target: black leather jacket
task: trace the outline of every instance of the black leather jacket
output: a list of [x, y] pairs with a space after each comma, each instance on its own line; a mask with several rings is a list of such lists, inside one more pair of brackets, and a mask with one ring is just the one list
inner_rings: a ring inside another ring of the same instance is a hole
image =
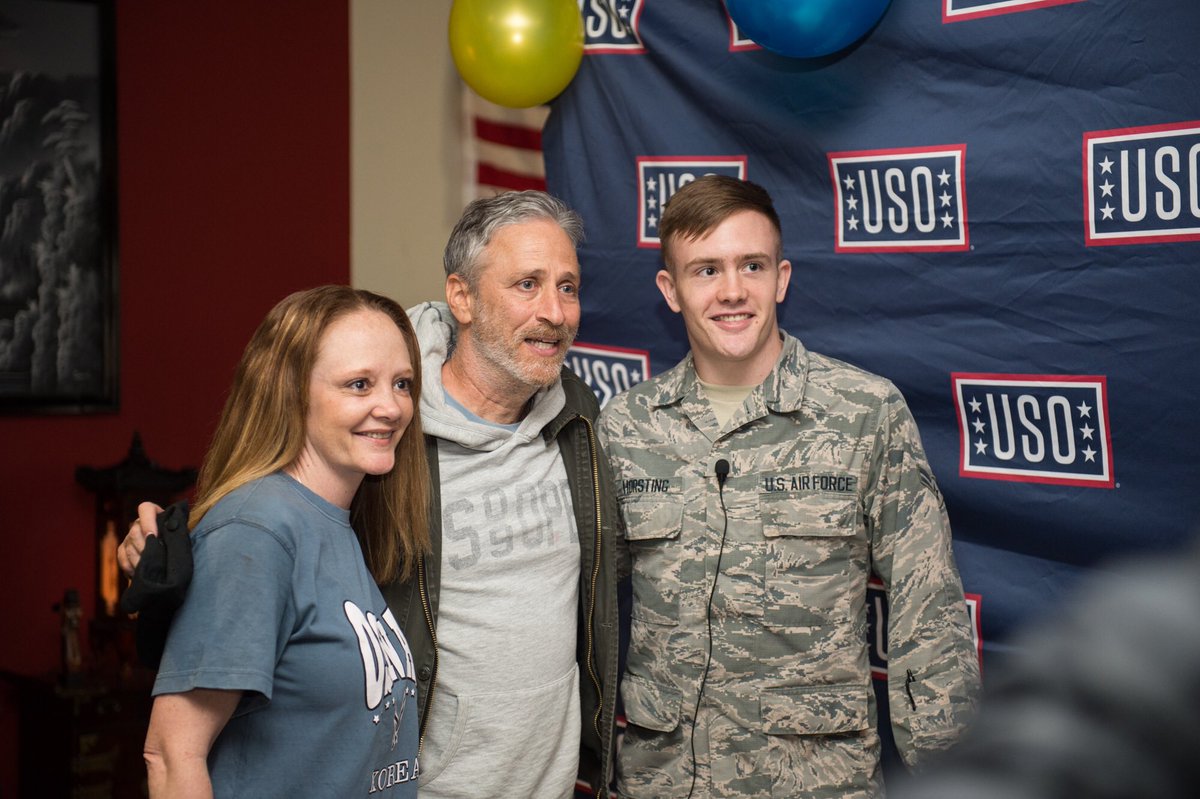
[[[564, 367], [562, 377], [567, 404], [542, 433], [557, 440], [568, 478], [581, 546], [580, 597], [577, 655], [580, 671], [582, 728], [580, 774], [600, 796], [612, 771], [618, 660], [617, 561], [618, 514], [608, 464], [597, 442], [594, 427], [599, 408], [594, 395], [584, 382]], [[413, 655], [419, 686], [419, 716], [422, 743], [430, 703], [437, 701], [438, 656], [436, 639], [440, 578], [442, 524], [437, 438], [425, 436], [434, 494], [431, 504], [430, 527], [432, 550], [418, 565], [417, 578], [381, 586], [386, 602], [404, 631]]]

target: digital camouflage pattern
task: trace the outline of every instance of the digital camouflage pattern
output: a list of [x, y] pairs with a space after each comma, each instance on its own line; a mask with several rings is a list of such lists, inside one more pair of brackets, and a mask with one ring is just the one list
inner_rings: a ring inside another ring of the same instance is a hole
[[[979, 671], [945, 509], [905, 400], [890, 381], [808, 350], [787, 334], [778, 367], [723, 427], [717, 424], [689, 357], [672, 370], [613, 399], [601, 414], [600, 433], [614, 470], [632, 569], [633, 603], [628, 667], [621, 687], [628, 724], [619, 757], [618, 786], [622, 796], [641, 799], [687, 796], [692, 780], [691, 740], [694, 711], [708, 650], [706, 612], [727, 515], [719, 581], [712, 599], [712, 662], [695, 728], [696, 797], [869, 797], [883, 794], [875, 705], [868, 659], [866, 596], [872, 569], [888, 592], [889, 702], [897, 746], [910, 767], [956, 740], [975, 705]], [[732, 466], [720, 493], [713, 466], [724, 457]]]

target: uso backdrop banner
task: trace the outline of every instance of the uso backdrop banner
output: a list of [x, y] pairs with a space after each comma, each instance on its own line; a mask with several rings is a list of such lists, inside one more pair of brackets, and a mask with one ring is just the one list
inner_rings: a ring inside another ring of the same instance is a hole
[[[760, 47], [738, 29], [721, 0], [579, 0], [587, 35], [584, 63], [566, 91], [555, 100], [543, 136], [548, 188], [580, 211], [585, 220], [583, 326], [569, 362], [603, 400], [675, 364], [688, 350], [682, 322], [668, 310], [653, 282], [660, 265], [656, 224], [661, 207], [681, 185], [705, 173], [731, 174], [761, 183], [775, 197], [794, 274], [780, 323], [810, 347], [891, 378], [909, 401], [949, 508], [959, 564], [986, 668], [1003, 657], [1005, 639], [1017, 626], [1052, 612], [1078, 578], [1119, 553], [1182, 546], [1200, 522], [1198, 469], [1200, 362], [1200, 2], [1180, 0], [893, 0], [875, 27], [850, 48], [819, 58], [788, 57]], [[882, 663], [886, 641], [873, 646]]]

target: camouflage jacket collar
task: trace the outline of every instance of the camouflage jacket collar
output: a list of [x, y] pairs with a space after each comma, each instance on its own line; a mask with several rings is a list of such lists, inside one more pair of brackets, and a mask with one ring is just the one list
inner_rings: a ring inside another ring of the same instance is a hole
[[[807, 379], [810, 355], [800, 340], [781, 330], [784, 339], [782, 352], [775, 368], [755, 392], [760, 395], [765, 406], [774, 413], [792, 413], [801, 406]], [[657, 383], [658, 390], [651, 399], [653, 407], [663, 407], [675, 404], [694, 392], [698, 380], [691, 351], [681, 362], [660, 377]]]

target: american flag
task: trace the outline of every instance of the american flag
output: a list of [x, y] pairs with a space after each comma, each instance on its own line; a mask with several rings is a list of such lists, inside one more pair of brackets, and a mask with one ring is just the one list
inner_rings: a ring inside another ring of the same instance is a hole
[[494, 195], [504, 190], [546, 189], [541, 140], [541, 131], [549, 112], [546, 106], [521, 109], [504, 107], [491, 103], [468, 90], [463, 91], [465, 164], [465, 201]]

